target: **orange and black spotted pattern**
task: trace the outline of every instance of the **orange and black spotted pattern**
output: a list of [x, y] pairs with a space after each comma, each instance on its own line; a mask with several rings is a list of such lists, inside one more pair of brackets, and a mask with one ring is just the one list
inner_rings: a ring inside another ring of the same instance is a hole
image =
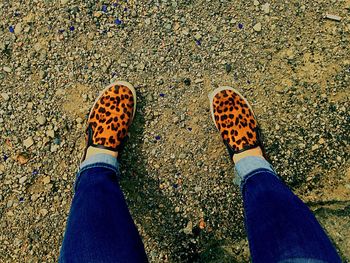
[[231, 90], [227, 89], [216, 94], [213, 100], [213, 106], [216, 125], [221, 134], [224, 141], [231, 147], [234, 152], [238, 152], [251, 146], [255, 146], [258, 142], [256, 129], [257, 127], [257, 123], [251, 110], [242, 97], [238, 94]]
[[127, 87], [119, 85], [111, 87], [101, 95], [91, 112], [88, 122], [88, 127], [90, 126], [93, 132], [92, 137], [92, 143], [95, 145], [100, 145], [111, 148], [117, 148], [121, 143], [127, 134], [128, 129], [133, 117], [134, 105], [134, 100], [132, 92]]

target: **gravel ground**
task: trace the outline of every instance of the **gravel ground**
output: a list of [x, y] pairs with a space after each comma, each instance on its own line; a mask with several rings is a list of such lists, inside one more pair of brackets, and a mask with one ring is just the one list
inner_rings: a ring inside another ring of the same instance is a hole
[[[350, 261], [350, 164], [349, 159], [350, 15], [350, 1], [305, 1], [211, 1], [197, 0], [115, 1], [112, 5], [109, 1], [29, 0], [24, 2], [1, 0], [0, 8], [0, 262], [56, 262], [73, 192], [72, 187], [84, 144], [83, 137], [86, 115], [99, 91], [114, 79], [129, 80], [137, 89], [139, 106], [129, 142], [122, 158], [123, 178], [121, 182], [132, 214], [142, 236], [151, 262], [249, 262], [249, 251], [243, 223], [242, 202], [238, 187], [233, 184], [233, 167], [210, 118], [207, 93], [218, 86], [228, 85], [238, 88], [251, 101], [263, 130], [268, 155], [277, 171], [310, 207], [325, 227], [345, 262]], [[327, 14], [340, 16], [333, 18], [326, 18]]]

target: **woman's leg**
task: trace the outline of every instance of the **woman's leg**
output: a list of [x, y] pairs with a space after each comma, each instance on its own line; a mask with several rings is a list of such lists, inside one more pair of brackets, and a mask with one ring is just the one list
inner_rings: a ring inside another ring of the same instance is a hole
[[106, 154], [97, 154], [84, 161], [78, 174], [75, 189], [75, 194], [72, 203], [69, 217], [67, 223], [66, 231], [60, 253], [60, 262], [123, 262], [127, 263], [140, 262], [147, 262], [147, 258], [144, 250], [143, 244], [130, 214], [122, 192], [118, 183], [118, 177], [119, 173], [117, 160], [113, 156]]
[[269, 163], [263, 158], [262, 143], [258, 124], [250, 104], [238, 91], [230, 87], [219, 87], [209, 94], [210, 107], [213, 120], [222, 137], [232, 159], [236, 165], [236, 171], [240, 180], [244, 203], [246, 225], [253, 262], [335, 262], [340, 262], [340, 259], [326, 234], [313, 215], [303, 202], [293, 194], [290, 190], [276, 175]]
[[335, 263], [341, 261], [336, 251], [331, 242], [311, 211], [308, 208], [276, 175], [270, 164], [264, 158], [252, 156], [244, 158], [236, 163], [236, 170], [239, 177], [242, 181], [241, 186], [244, 203], [245, 215], [245, 220], [251, 254], [252, 259], [254, 263], [259, 262], [328, 262]]

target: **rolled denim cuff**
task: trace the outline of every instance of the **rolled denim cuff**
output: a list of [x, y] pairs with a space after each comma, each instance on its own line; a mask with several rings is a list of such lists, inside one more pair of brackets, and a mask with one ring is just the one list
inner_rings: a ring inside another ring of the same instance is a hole
[[262, 157], [254, 156], [249, 156], [244, 158], [243, 158], [236, 163], [235, 166], [235, 183], [242, 187], [242, 182], [244, 182], [250, 174], [252, 174], [254, 171], [262, 169], [267, 170], [271, 172], [277, 176], [271, 164], [263, 158]]
[[[80, 165], [79, 170], [76, 176], [76, 180], [74, 186], [75, 193], [81, 180], [81, 178], [84, 178], [84, 172], [90, 169], [95, 168], [105, 168], [111, 170], [115, 173], [117, 178], [119, 179], [120, 175], [119, 166], [119, 164], [116, 158], [108, 154], [95, 154], [82, 162]], [[85, 175], [89, 177], [89, 173]]]
[[116, 173], [117, 177], [120, 174], [119, 169], [119, 164], [116, 158], [108, 154], [104, 154], [100, 153], [102, 154], [96, 154], [85, 160], [81, 163], [77, 176], [78, 177], [86, 170], [91, 168], [100, 167], [106, 168], [112, 170]]

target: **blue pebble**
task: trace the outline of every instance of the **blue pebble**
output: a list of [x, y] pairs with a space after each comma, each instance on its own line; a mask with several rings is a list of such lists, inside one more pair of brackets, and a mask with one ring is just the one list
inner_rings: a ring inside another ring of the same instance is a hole
[[122, 23], [122, 21], [117, 18], [114, 22], [116, 23], [114, 24], [121, 25]]
[[14, 28], [15, 27], [11, 26], [10, 25], [9, 30], [11, 33], [14, 33]]
[[60, 138], [55, 138], [54, 140], [54, 144], [59, 145], [61, 142]]

